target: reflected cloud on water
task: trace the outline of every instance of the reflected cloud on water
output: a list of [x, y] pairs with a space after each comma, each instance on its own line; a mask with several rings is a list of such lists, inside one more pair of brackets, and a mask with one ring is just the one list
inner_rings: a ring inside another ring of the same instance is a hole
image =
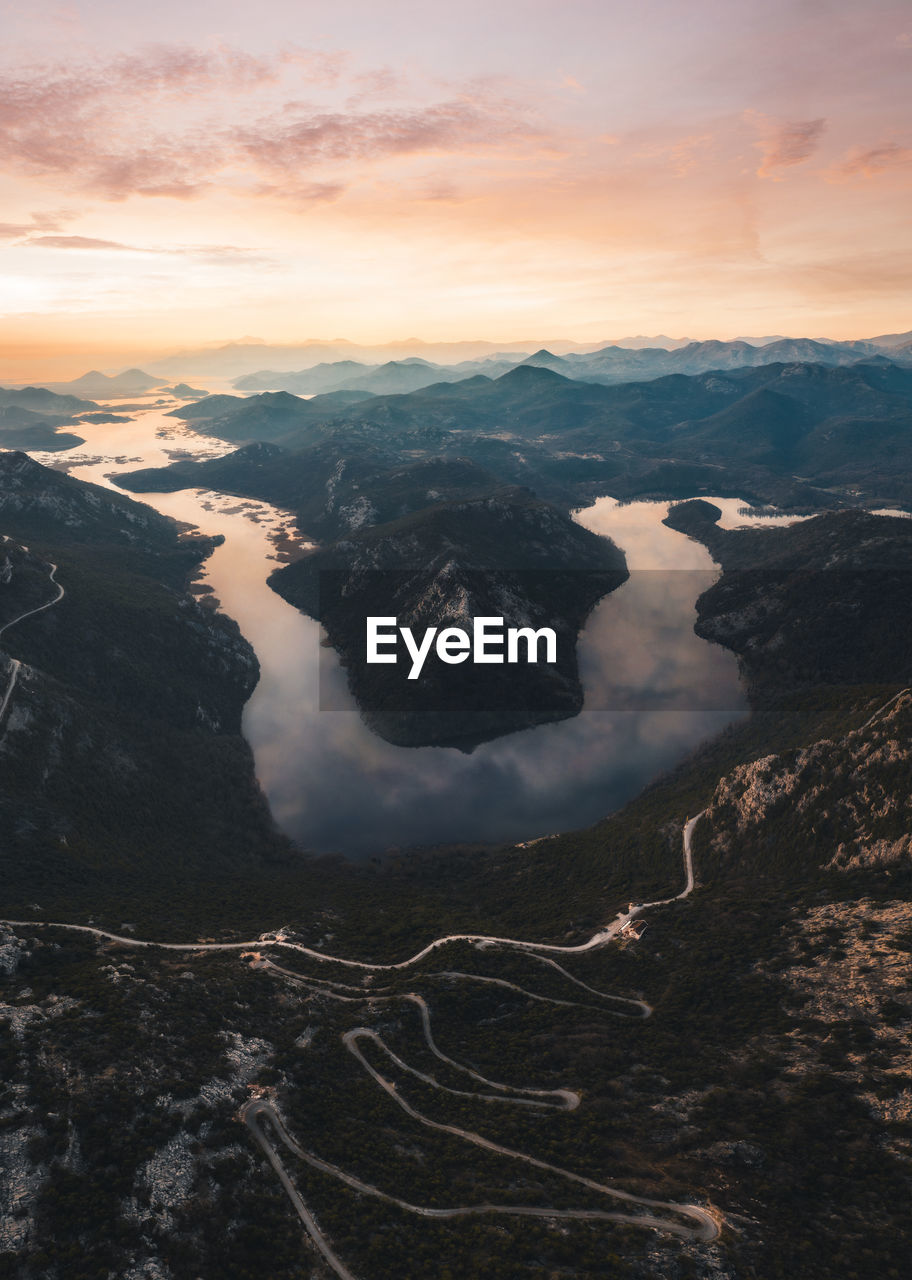
[[[288, 525], [288, 516], [265, 505], [200, 491], [136, 496], [161, 512], [226, 537], [205, 565], [203, 577], [257, 652], [262, 677], [244, 712], [244, 731], [254, 751], [257, 773], [279, 825], [306, 849], [362, 856], [396, 847], [447, 842], [495, 842], [527, 839], [594, 822], [631, 798], [659, 773], [675, 765], [697, 744], [746, 712], [734, 655], [693, 634], [696, 598], [719, 574], [704, 548], [662, 525], [666, 504], [617, 502], [609, 497], [576, 514], [580, 524], [613, 538], [627, 553], [631, 579], [595, 608], [579, 640], [579, 664], [587, 702], [577, 718], [520, 732], [482, 745], [469, 754], [450, 748], [399, 748], [382, 741], [364, 725], [347, 690], [345, 675], [331, 654], [334, 710], [320, 710], [321, 629], [270, 590], [265, 581], [276, 562], [272, 535]], [[86, 445], [73, 452], [73, 476], [109, 485], [113, 456], [138, 455], [146, 466], [165, 466], [176, 443], [193, 454], [211, 456], [233, 447], [193, 436], [154, 410], [120, 427], [85, 425]]]

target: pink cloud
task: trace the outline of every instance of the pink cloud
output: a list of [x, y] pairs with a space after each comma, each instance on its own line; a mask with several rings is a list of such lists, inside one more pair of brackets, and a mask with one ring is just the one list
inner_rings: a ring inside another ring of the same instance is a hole
[[894, 142], [889, 142], [876, 147], [864, 148], [856, 147], [843, 160], [826, 173], [831, 180], [849, 179], [857, 177], [869, 179], [887, 171], [906, 167], [912, 164], [912, 148], [902, 146]]
[[33, 172], [74, 175], [81, 186], [116, 199], [135, 192], [151, 195], [189, 196], [195, 195], [224, 160], [223, 148], [205, 127], [175, 127], [167, 117], [172, 104], [188, 100], [217, 113], [227, 100], [236, 109], [233, 96], [276, 84], [285, 65], [301, 70], [315, 83], [325, 83], [337, 74], [338, 58], [292, 49], [265, 60], [227, 47], [202, 52], [185, 47], [155, 46], [135, 55], [116, 57], [103, 66], [35, 67], [19, 74], [0, 77], [0, 158]]
[[761, 163], [756, 172], [759, 177], [779, 178], [781, 170], [802, 163], [815, 152], [828, 122], [823, 118], [804, 121], [791, 121], [776, 125], [767, 117], [757, 112], [749, 112], [745, 114], [749, 121], [763, 130], [763, 136], [754, 144], [762, 153]]
[[188, 196], [196, 193], [221, 158], [217, 147], [187, 126], [181, 134], [168, 127], [169, 106], [176, 100], [233, 95], [277, 80], [276, 61], [259, 60], [225, 48], [212, 53], [172, 47], [154, 47], [139, 55], [117, 57], [103, 67], [39, 67], [0, 78], [0, 158], [15, 167], [40, 174], [73, 176], [75, 186], [117, 199], [136, 192], [152, 195]]
[[48, 211], [36, 211], [29, 214], [30, 222], [22, 223], [4, 222], [0, 223], [0, 240], [20, 239], [32, 235], [37, 232], [58, 232], [68, 223], [78, 216], [78, 211], [71, 209], [59, 209]]
[[225, 47], [210, 52], [162, 45], [132, 56], [120, 56], [99, 67], [39, 67], [0, 78], [0, 161], [33, 174], [68, 178], [72, 186], [116, 201], [135, 195], [193, 198], [223, 179], [225, 171], [245, 169], [268, 183], [283, 174], [282, 193], [303, 201], [335, 199], [347, 185], [337, 174], [314, 173], [315, 166], [343, 161], [492, 148], [542, 136], [520, 107], [481, 85], [441, 102], [392, 110], [358, 110], [357, 102], [398, 92], [398, 80], [385, 70], [353, 79], [357, 91], [346, 110], [331, 110], [287, 97], [284, 105], [253, 118], [250, 101], [265, 91], [272, 102], [282, 89], [283, 68], [290, 68], [298, 89], [302, 75], [311, 86], [334, 84], [342, 73], [346, 57], [291, 49], [263, 59]]
[[225, 263], [274, 267], [274, 261], [257, 250], [229, 244], [157, 246], [151, 245], [135, 245], [106, 239], [73, 235], [53, 235], [33, 236], [24, 241], [24, 247], [32, 247], [79, 251], [94, 250], [137, 253], [194, 258], [201, 262], [220, 265]]
[[26, 242], [29, 247], [35, 246], [59, 249], [103, 250], [120, 250], [135, 251], [134, 246], [123, 244], [118, 242], [75, 235], [49, 235], [47, 236], [33, 236]]
[[390, 68], [386, 67], [374, 71], [360, 74], [354, 77], [353, 84], [354, 91], [346, 101], [346, 109], [354, 110], [365, 102], [392, 98], [405, 92], [406, 88], [402, 75]]
[[290, 119], [273, 118], [235, 132], [237, 142], [255, 162], [279, 169], [297, 169], [300, 165], [326, 160], [365, 159], [412, 153], [433, 153], [499, 145], [521, 138], [540, 137], [540, 131], [515, 118], [508, 111], [466, 100], [457, 100], [415, 109], [366, 113], [302, 113], [296, 116], [289, 110]]

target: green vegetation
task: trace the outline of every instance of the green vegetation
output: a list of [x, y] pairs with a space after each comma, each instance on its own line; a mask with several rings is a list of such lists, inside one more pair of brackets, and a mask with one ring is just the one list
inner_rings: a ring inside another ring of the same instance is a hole
[[239, 731], [242, 708], [257, 679], [256, 659], [233, 622], [199, 606], [183, 588], [213, 544], [205, 539], [180, 537], [177, 526], [143, 506], [43, 468], [22, 455], [3, 453], [0, 522], [11, 541], [1, 545], [11, 573], [0, 589], [0, 625], [54, 598], [50, 563], [65, 594], [57, 604], [8, 628], [2, 650], [23, 663], [0, 741], [4, 784], [0, 796], [0, 841], [6, 910], [22, 912], [32, 903], [74, 911], [129, 884], [136, 895], [192, 867], [198, 876], [290, 856], [288, 844], [276, 832], [253, 776], [250, 752]]
[[[361, 973], [263, 943], [255, 948], [301, 979], [254, 967], [236, 953], [160, 952], [20, 925], [0, 939], [0, 1136], [23, 1140], [29, 1236], [0, 1260], [0, 1276], [97, 1280], [155, 1257], [176, 1279], [291, 1280], [314, 1268], [314, 1256], [290, 1203], [237, 1114], [253, 1087], [269, 1093], [302, 1148], [414, 1204], [604, 1205], [598, 1194], [420, 1125], [375, 1084], [340, 1039], [352, 1027], [369, 1026], [400, 1059], [454, 1090], [476, 1085], [428, 1050], [411, 992], [425, 999], [440, 1050], [485, 1077], [516, 1086], [579, 1091], [577, 1111], [540, 1111], [448, 1094], [406, 1072], [368, 1040], [363, 1055], [421, 1113], [641, 1196], [717, 1206], [727, 1225], [709, 1248], [619, 1224], [493, 1217], [430, 1221], [361, 1194], [283, 1151], [282, 1162], [354, 1274], [428, 1280], [462, 1277], [732, 1277], [738, 1280], [901, 1280], [908, 1266], [907, 1182], [912, 1143], [904, 1070], [910, 1010], [901, 985], [912, 944], [912, 869], [900, 841], [908, 831], [910, 699], [897, 697], [912, 675], [885, 620], [903, 617], [904, 601], [890, 596], [877, 634], [861, 610], [840, 613], [852, 666], [840, 666], [830, 642], [835, 605], [808, 588], [776, 667], [762, 646], [744, 647], [754, 711], [608, 819], [530, 846], [420, 850], [360, 865], [298, 856], [271, 830], [236, 723], [252, 668], [238, 636], [193, 607], [180, 588], [201, 551], [154, 524], [131, 541], [126, 499], [102, 507], [95, 522], [68, 485], [33, 493], [21, 527], [3, 510], [6, 531], [29, 540], [34, 559], [14, 551], [12, 584], [26, 606], [38, 598], [44, 557], [58, 563], [66, 599], [7, 633], [9, 653], [32, 665], [3, 738], [4, 915], [65, 919], [157, 939], [250, 938], [281, 926], [307, 945], [339, 956], [397, 962], [444, 933], [484, 933], [575, 945], [630, 902], [669, 897], [682, 888], [681, 824], [707, 807], [693, 839], [698, 890], [688, 899], [649, 910], [643, 938], [564, 958], [570, 974], [596, 991], [647, 1000], [653, 1015], [636, 1019], [522, 951], [457, 943], [360, 988]], [[894, 522], [849, 515], [737, 542], [741, 563], [799, 572], [865, 542], [888, 576], [901, 568], [908, 537]], [[779, 599], [761, 574], [740, 579], [735, 613], [762, 601], [756, 635], [772, 635]], [[83, 520], [83, 537], [61, 536], [60, 504]], [[314, 990], [308, 978], [349, 984], [346, 1002]], [[701, 607], [708, 618], [730, 583], [734, 563]], [[472, 974], [570, 1004], [548, 1004]], [[225, 727], [195, 722], [197, 703]]]
[[[366, 450], [379, 450], [403, 465], [419, 456], [468, 459], [494, 473], [501, 483], [527, 485], [544, 498], [571, 506], [608, 491], [620, 499], [641, 496], [688, 497], [700, 492], [739, 494], [785, 507], [827, 509], [860, 503], [912, 501], [909, 421], [912, 410], [912, 370], [886, 359], [856, 360], [843, 368], [820, 362], [820, 353], [805, 347], [759, 367], [708, 366], [713, 372], [681, 372], [611, 387], [566, 377], [552, 369], [525, 363], [494, 379], [478, 376], [395, 395], [376, 395], [346, 405], [328, 394], [306, 401], [282, 391], [242, 398], [215, 396], [173, 412], [199, 431], [239, 443], [270, 442], [292, 451], [286, 462], [304, 489], [313, 446], [338, 447], [347, 462]], [[264, 497], [268, 488], [287, 492], [290, 481], [252, 463], [235, 469], [229, 491]], [[152, 488], [188, 483], [180, 463], [155, 475], [140, 472], [134, 480]]]

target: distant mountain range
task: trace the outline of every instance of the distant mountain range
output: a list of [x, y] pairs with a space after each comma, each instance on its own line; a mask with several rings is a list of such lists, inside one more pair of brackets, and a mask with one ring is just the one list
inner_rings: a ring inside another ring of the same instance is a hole
[[912, 331], [907, 331], [899, 333], [881, 335], [867, 340], [874, 346], [891, 349], [903, 349], [907, 351], [912, 350]]
[[139, 369], [131, 368], [115, 376], [109, 376], [95, 369], [69, 382], [43, 384], [46, 389], [58, 393], [67, 393], [79, 396], [96, 397], [100, 399], [126, 397], [142, 394], [162, 384], [163, 378], [152, 376]]
[[27, 387], [20, 389], [0, 389], [0, 449], [23, 449], [39, 451], [57, 451], [75, 447], [85, 442], [82, 436], [58, 430], [62, 427], [77, 424], [80, 420], [77, 416], [96, 410], [100, 407], [91, 400], [84, 400], [72, 395], [58, 395], [45, 388]]
[[605, 346], [604, 342], [587, 343], [563, 339], [538, 340], [500, 343], [478, 340], [455, 342], [424, 342], [415, 337], [401, 341], [374, 345], [353, 343], [342, 339], [327, 341], [311, 341], [300, 344], [270, 344], [251, 340], [229, 343], [218, 347], [189, 350], [149, 362], [148, 367], [169, 380], [177, 378], [235, 377], [268, 368], [289, 372], [322, 363], [350, 361], [373, 365], [415, 357], [438, 363], [449, 363], [504, 357], [519, 360], [543, 345], [559, 353], [590, 350]]
[[[558, 356], [587, 355], [615, 347], [626, 351], [651, 350], [669, 351], [706, 345], [702, 342], [660, 334], [653, 336], [640, 335], [586, 342], [563, 339], [552, 339], [499, 343], [483, 341], [443, 342], [424, 342], [416, 338], [376, 345], [355, 344], [342, 339], [291, 344], [270, 344], [249, 339], [214, 347], [186, 351], [148, 363], [148, 368], [168, 379], [217, 377], [221, 379], [251, 375], [288, 374], [323, 365], [342, 364], [364, 365], [368, 368], [418, 359], [446, 368], [488, 360], [505, 367], [516, 364], [543, 349]], [[820, 346], [855, 346], [826, 339], [792, 339], [779, 334], [738, 338], [721, 346], [764, 348], [776, 342], [816, 341]], [[863, 340], [873, 348], [901, 348], [912, 343], [912, 333], [884, 335]], [[277, 384], [248, 389], [284, 389]], [[318, 391], [331, 389], [329, 383], [312, 389]]]
[[495, 378], [524, 363], [551, 369], [571, 378], [608, 385], [661, 377], [671, 373], [689, 374], [795, 361], [840, 365], [881, 354], [901, 363], [912, 362], [912, 331], [854, 341], [766, 336], [727, 341], [678, 339], [666, 335], [629, 337], [601, 343], [583, 344], [559, 340], [545, 344], [423, 343], [416, 339], [379, 346], [361, 346], [343, 341], [309, 343], [298, 346], [277, 346], [249, 341], [202, 351], [184, 353], [152, 364], [153, 373], [134, 367], [112, 376], [95, 369], [69, 382], [47, 383], [44, 388], [52, 392], [103, 399], [145, 396], [155, 387], [160, 394], [192, 399], [204, 392], [177, 379], [182, 377], [232, 379], [238, 391], [287, 391], [301, 396], [346, 391], [383, 395], [408, 393], [443, 381], [455, 382], [480, 375]]
[[912, 362], [912, 351], [898, 342], [883, 349], [871, 342], [824, 342], [807, 339], [782, 338], [757, 341], [756, 345], [743, 340], [691, 342], [669, 348], [658, 346], [632, 348], [614, 344], [589, 352], [558, 353], [543, 347], [519, 360], [506, 355], [444, 364], [413, 358], [374, 365], [354, 360], [324, 362], [289, 373], [267, 368], [236, 378], [234, 384], [241, 391], [283, 390], [304, 396], [343, 390], [356, 390], [380, 395], [412, 392], [437, 383], [462, 381], [480, 374], [495, 378], [523, 364], [550, 369], [572, 379], [609, 385], [660, 377], [673, 373], [694, 374], [784, 362], [811, 362], [840, 366], [889, 351], [891, 359]]
[[482, 372], [494, 377], [519, 363], [511, 360], [492, 360], [464, 362], [456, 365], [444, 365], [413, 358], [402, 361], [391, 361], [377, 367], [357, 361], [318, 364], [312, 368], [289, 373], [272, 370], [263, 370], [235, 379], [233, 386], [243, 391], [282, 390], [298, 394], [315, 394], [346, 390], [359, 390], [374, 394], [389, 394], [406, 393], [442, 381], [458, 381]]
[[371, 397], [344, 405], [333, 394], [304, 400], [284, 392], [213, 397], [171, 411], [199, 432], [242, 445], [269, 443], [270, 450], [242, 450], [221, 459], [146, 470], [121, 477], [119, 483], [134, 491], [164, 491], [201, 485], [266, 500], [296, 512], [303, 531], [321, 537], [413, 512], [431, 486], [416, 476], [388, 503], [377, 494], [378, 476], [422, 460], [462, 460], [484, 471], [492, 484], [521, 485], [567, 509], [606, 492], [618, 497], [688, 497], [701, 493], [735, 493], [781, 506], [816, 509], [912, 502], [912, 370], [879, 357], [844, 367], [802, 363], [779, 363], [697, 375], [674, 374], [650, 381], [607, 386], [573, 380], [548, 369], [525, 364], [494, 380], [481, 376], [400, 395]]

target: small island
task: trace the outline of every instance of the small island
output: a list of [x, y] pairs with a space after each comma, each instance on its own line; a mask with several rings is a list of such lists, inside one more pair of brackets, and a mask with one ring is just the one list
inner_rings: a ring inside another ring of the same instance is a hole
[[[624, 555], [611, 541], [585, 530], [557, 508], [534, 497], [528, 490], [506, 487], [479, 499], [433, 505], [399, 520], [354, 532], [273, 573], [269, 585], [287, 600], [322, 623], [347, 672], [349, 685], [367, 723], [379, 736], [399, 746], [448, 746], [470, 751], [480, 743], [511, 732], [576, 716], [584, 704], [575, 651], [578, 634], [594, 605], [628, 578]], [[430, 628], [472, 631], [475, 618], [502, 618], [504, 628], [552, 629], [556, 637], [556, 661], [547, 661], [544, 645], [537, 661], [479, 664], [469, 660], [455, 665], [431, 654], [413, 679], [409, 660], [381, 665], [367, 661], [367, 618], [389, 616], [420, 637]]]

